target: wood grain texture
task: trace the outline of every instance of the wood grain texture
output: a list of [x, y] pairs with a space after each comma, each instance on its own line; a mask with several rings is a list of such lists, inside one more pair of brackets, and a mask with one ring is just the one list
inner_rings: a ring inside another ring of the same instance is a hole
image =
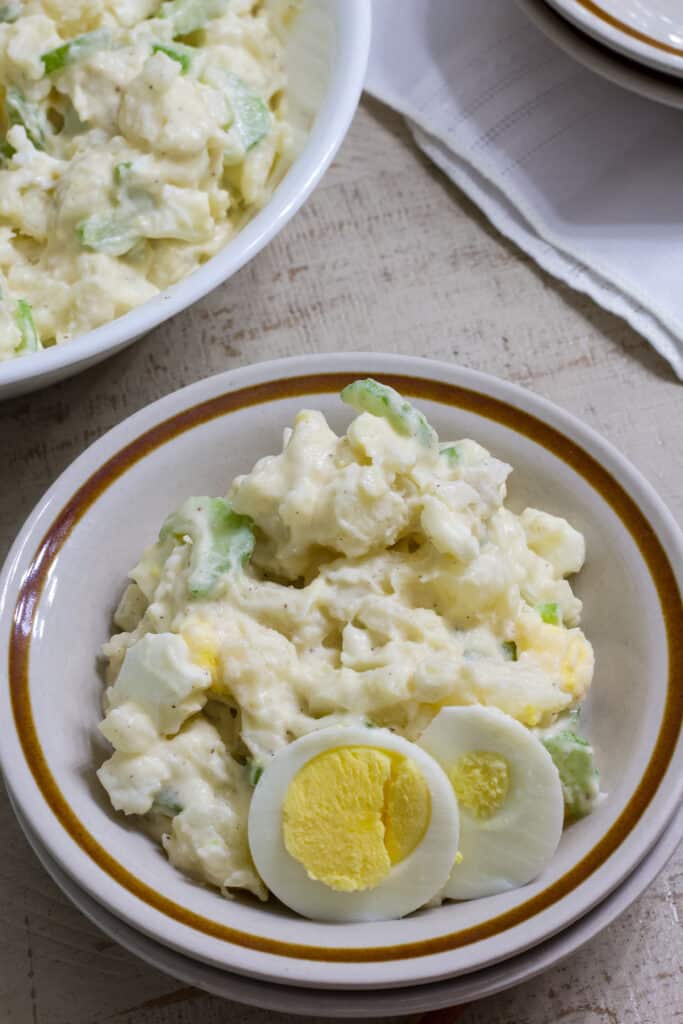
[[[683, 512], [680, 424], [683, 420], [683, 391], [666, 364], [624, 323], [552, 280], [490, 228], [477, 210], [415, 151], [399, 118], [365, 100], [337, 161], [309, 202], [267, 250], [212, 295], [116, 357], [57, 387], [0, 405], [0, 558], [47, 485], [91, 442], [130, 413], [170, 391], [205, 376], [252, 361], [310, 352], [345, 350], [389, 351], [434, 356], [508, 378], [556, 401], [604, 434], [650, 479], [679, 520]], [[283, 1024], [296, 1018], [244, 1008], [190, 990], [150, 968], [109, 941], [62, 896], [32, 855], [4, 798], [0, 797], [0, 1023], [15, 1024]], [[683, 850], [678, 853], [654, 885], [625, 915], [566, 963], [512, 991], [469, 1007], [459, 1018], [460, 1024], [663, 1024], [683, 1022], [681, 967], [683, 960]]]

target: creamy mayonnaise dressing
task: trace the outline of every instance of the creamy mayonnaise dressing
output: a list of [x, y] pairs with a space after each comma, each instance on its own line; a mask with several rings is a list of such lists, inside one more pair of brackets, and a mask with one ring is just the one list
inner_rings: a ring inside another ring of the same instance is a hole
[[175, 865], [224, 889], [243, 886], [262, 896], [266, 892], [250, 860], [246, 837], [246, 818], [252, 786], [269, 758], [297, 738], [328, 725], [366, 721], [416, 741], [443, 706], [480, 704], [500, 709], [527, 727], [546, 727], [582, 700], [593, 678], [593, 651], [579, 627], [582, 606], [565, 577], [580, 570], [585, 556], [584, 538], [564, 519], [529, 507], [519, 516], [504, 505], [509, 467], [470, 439], [441, 446], [423, 419], [406, 420], [406, 402], [389, 415], [362, 412], [339, 438], [319, 411], [301, 411], [286, 434], [282, 453], [262, 458], [248, 474], [234, 479], [226, 499], [192, 498], [165, 522], [158, 541], [143, 554], [115, 618], [121, 631], [105, 647], [108, 664], [107, 714], [101, 729], [117, 750], [98, 772], [117, 810], [146, 816]]
[[298, 4], [281, 0], [124, 0], [28, 0], [0, 4], [0, 361], [66, 341], [119, 316], [181, 279], [218, 252], [266, 200], [293, 157], [294, 141], [287, 119], [283, 39]]

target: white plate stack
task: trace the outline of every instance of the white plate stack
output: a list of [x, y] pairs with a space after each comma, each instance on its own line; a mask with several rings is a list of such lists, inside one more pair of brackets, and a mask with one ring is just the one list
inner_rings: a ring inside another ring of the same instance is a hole
[[542, 32], [567, 53], [588, 68], [626, 89], [666, 105], [683, 109], [683, 5], [677, 0], [638, 0], [625, 4], [619, 0], [518, 0], [520, 6]]
[[[617, 917], [655, 879], [683, 836], [683, 646], [683, 535], [647, 481], [598, 435], [557, 407], [513, 385], [457, 366], [414, 358], [353, 352], [255, 364], [198, 382], [138, 412], [98, 440], [55, 482], [25, 523], [0, 574], [0, 656], [8, 671], [0, 680], [0, 765], [17, 817], [41, 862], [73, 902], [108, 935], [160, 970], [217, 995], [269, 1009], [363, 1020], [459, 1005], [527, 980], [566, 957]], [[585, 534], [589, 557], [580, 579], [583, 621], [596, 653], [597, 677], [581, 714], [599, 764], [605, 797], [593, 813], [565, 830], [556, 854], [541, 876], [519, 890], [422, 910], [398, 920], [338, 924], [300, 918], [272, 900], [228, 899], [177, 871], [143, 832], [114, 813], [94, 771], [111, 752], [100, 733], [102, 681], [96, 669], [96, 654], [111, 632], [111, 612], [118, 600], [126, 571], [168, 512], [187, 494], [222, 494], [229, 479], [281, 444], [282, 432], [300, 408], [320, 409], [339, 432], [348, 427], [348, 411], [337, 395], [351, 380], [369, 375], [395, 383], [417, 403], [442, 438], [473, 437], [515, 467], [510, 497], [519, 507], [540, 505], [567, 516]]]
[[392, 989], [351, 991], [314, 989], [271, 983], [226, 971], [186, 956], [150, 938], [107, 910], [78, 886], [50, 855], [32, 830], [13, 800], [14, 810], [27, 838], [44, 868], [83, 914], [113, 940], [159, 970], [181, 981], [219, 997], [270, 1011], [344, 1019], [375, 1019], [398, 1014], [412, 1014], [464, 1006], [477, 999], [492, 995], [535, 977], [568, 957], [619, 917], [645, 890], [665, 866], [683, 839], [683, 810], [678, 814], [651, 852], [627, 880], [604, 902], [570, 928], [530, 951], [472, 974], [431, 984]]

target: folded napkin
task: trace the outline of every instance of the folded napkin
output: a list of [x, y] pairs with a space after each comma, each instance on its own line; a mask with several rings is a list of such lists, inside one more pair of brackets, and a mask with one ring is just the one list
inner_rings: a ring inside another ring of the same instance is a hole
[[546, 270], [626, 320], [653, 344], [683, 379], [683, 114], [625, 91], [581, 67], [547, 40], [510, 0], [373, 0], [373, 42], [366, 90], [404, 115], [419, 146], [484, 212], [501, 232], [513, 240]]

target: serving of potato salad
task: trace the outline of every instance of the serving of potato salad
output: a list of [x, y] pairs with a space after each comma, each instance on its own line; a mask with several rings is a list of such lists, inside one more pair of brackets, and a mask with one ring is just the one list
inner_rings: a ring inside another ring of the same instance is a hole
[[344, 436], [337, 436], [318, 411], [301, 411], [285, 434], [282, 453], [265, 457], [232, 482], [226, 497], [191, 496], [163, 522], [157, 541], [142, 554], [114, 617], [119, 631], [104, 647], [107, 687], [102, 732], [115, 750], [97, 773], [115, 809], [137, 817], [179, 870], [228, 894], [242, 888], [265, 900], [270, 892], [298, 913], [324, 921], [360, 921], [396, 918], [436, 900], [477, 898], [513, 889], [539, 877], [552, 858], [566, 822], [589, 812], [601, 795], [591, 745], [578, 732], [579, 707], [593, 681], [593, 649], [579, 627], [582, 605], [565, 578], [581, 570], [585, 555], [584, 537], [564, 519], [530, 507], [518, 515], [504, 505], [509, 467], [472, 440], [443, 443], [420, 411], [389, 387], [369, 379], [349, 384], [340, 397], [358, 412]]
[[266, 200], [293, 158], [294, 140], [287, 118], [283, 41], [297, 7], [297, 2], [249, 0], [0, 0], [0, 361], [64, 342], [122, 315], [181, 279], [217, 253]]

